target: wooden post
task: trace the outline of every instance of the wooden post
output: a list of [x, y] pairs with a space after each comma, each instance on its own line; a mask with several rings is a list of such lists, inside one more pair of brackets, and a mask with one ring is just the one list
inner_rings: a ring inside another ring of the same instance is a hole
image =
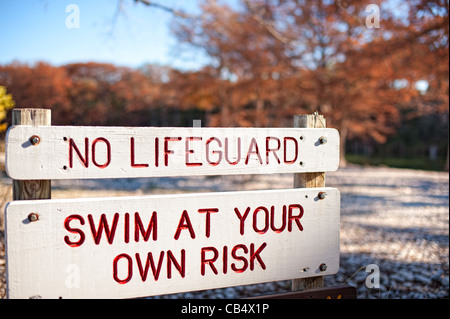
[[[294, 174], [294, 188], [304, 188], [325, 187], [325, 173], [318, 172], [320, 173], [300, 173]], [[323, 115], [319, 115], [317, 111], [312, 115], [299, 115], [294, 117], [294, 127], [299, 128], [326, 128], [326, 121]], [[318, 277], [314, 277], [301, 279], [296, 279], [292, 280], [292, 291], [305, 290], [320, 288], [322, 288], [324, 284], [323, 281], [323, 276]]]
[[[13, 180], [13, 200], [49, 199], [51, 198], [51, 180]], [[27, 108], [23, 109], [14, 109], [12, 112], [12, 125], [51, 125], [51, 110], [47, 109], [36, 109]]]

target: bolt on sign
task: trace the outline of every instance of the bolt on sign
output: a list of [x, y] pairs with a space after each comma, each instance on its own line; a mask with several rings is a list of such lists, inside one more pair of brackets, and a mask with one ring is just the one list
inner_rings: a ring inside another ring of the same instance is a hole
[[10, 298], [129, 298], [224, 287], [335, 274], [339, 267], [339, 228], [340, 194], [336, 188], [313, 188], [257, 191], [105, 198], [15, 201], [8, 204], [6, 210], [6, 241], [8, 284], [7, 293]]
[[11, 127], [7, 133], [6, 150], [6, 172], [12, 178], [18, 180], [102, 178], [116, 178], [173, 176], [290, 173], [335, 171], [339, 164], [339, 134], [337, 130], [328, 128], [320, 129], [294, 128], [165, 128], [143, 127], [81, 127], [59, 126], [32, 126], [21, 125]]

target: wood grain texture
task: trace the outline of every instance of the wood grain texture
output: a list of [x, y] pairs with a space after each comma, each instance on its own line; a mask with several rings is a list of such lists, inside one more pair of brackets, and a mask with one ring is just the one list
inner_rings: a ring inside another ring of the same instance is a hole
[[[13, 180], [13, 200], [51, 199], [51, 180]], [[37, 109], [30, 108], [26, 109], [14, 109], [12, 112], [12, 125], [25, 125], [42, 126], [51, 125], [51, 110], [47, 109]], [[17, 166], [18, 165], [24, 167], [23, 165], [28, 165], [24, 162], [22, 164], [20, 158], [15, 160]]]
[[[6, 172], [13, 179], [62, 179], [151, 177], [244, 174], [264, 174], [335, 171], [339, 164], [339, 133], [335, 129], [285, 128], [175, 128], [129, 127], [16, 126], [8, 129], [6, 147]], [[32, 145], [29, 140], [31, 136], [40, 136], [40, 144]], [[321, 136], [327, 137], [328, 142], [324, 144], [318, 143]]]
[[[108, 198], [14, 201], [6, 207], [6, 231], [8, 279], [8, 297], [13, 298], [26, 298], [37, 296], [44, 298], [128, 298], [260, 283], [336, 273], [338, 269], [339, 245], [340, 193], [336, 188], [293, 189], [233, 192], [143, 196]], [[325, 200], [318, 200], [318, 190], [329, 194]], [[36, 221], [27, 220], [30, 213], [39, 215]], [[324, 261], [328, 266], [326, 270], [319, 269]]]
[[51, 109], [25, 108], [21, 108], [19, 109], [13, 109], [12, 114], [12, 125], [25, 125], [44, 126], [51, 125]]
[[[302, 173], [294, 174], [294, 188], [308, 188], [325, 187], [325, 172], [308, 172], [306, 173]], [[326, 128], [326, 121], [323, 115], [319, 115], [317, 112], [311, 115], [299, 115], [294, 117], [294, 127], [299, 128]], [[322, 288], [324, 284], [323, 276], [316, 277], [301, 279], [294, 279], [292, 282], [292, 290], [295, 291]]]

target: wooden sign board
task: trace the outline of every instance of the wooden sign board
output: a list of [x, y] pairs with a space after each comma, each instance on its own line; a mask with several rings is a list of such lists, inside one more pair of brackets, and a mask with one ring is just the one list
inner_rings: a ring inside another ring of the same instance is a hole
[[116, 178], [173, 176], [290, 173], [335, 171], [339, 164], [339, 132], [334, 129], [270, 128], [165, 128], [143, 127], [81, 127], [59, 126], [21, 126], [10, 127], [7, 134], [6, 147], [6, 172], [12, 178], [18, 180], [78, 179], [87, 178]]
[[[11, 202], [6, 209], [7, 294], [9, 298], [128, 298], [182, 292], [334, 274], [339, 270], [339, 241], [340, 195], [336, 188], [316, 188], [257, 191], [105, 198], [21, 201]], [[319, 196], [319, 192], [326, 192], [326, 197]]]

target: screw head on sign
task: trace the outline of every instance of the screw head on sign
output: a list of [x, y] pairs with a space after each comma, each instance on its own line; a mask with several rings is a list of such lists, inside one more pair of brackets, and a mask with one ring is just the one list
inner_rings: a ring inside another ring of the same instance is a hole
[[32, 135], [34, 136], [31, 136], [29, 140], [32, 145], [36, 145], [40, 143], [40, 137], [36, 135]]
[[327, 194], [325, 192], [321, 192], [318, 194], [318, 198], [321, 200], [325, 199]]
[[28, 215], [28, 219], [30, 222], [34, 222], [38, 220], [39, 219], [39, 215], [35, 213], [31, 213]]
[[323, 136], [319, 138], [319, 143], [322, 144], [328, 143], [327, 142], [327, 138]]
[[324, 263], [322, 263], [319, 267], [320, 271], [326, 271], [327, 267], [328, 266]]

